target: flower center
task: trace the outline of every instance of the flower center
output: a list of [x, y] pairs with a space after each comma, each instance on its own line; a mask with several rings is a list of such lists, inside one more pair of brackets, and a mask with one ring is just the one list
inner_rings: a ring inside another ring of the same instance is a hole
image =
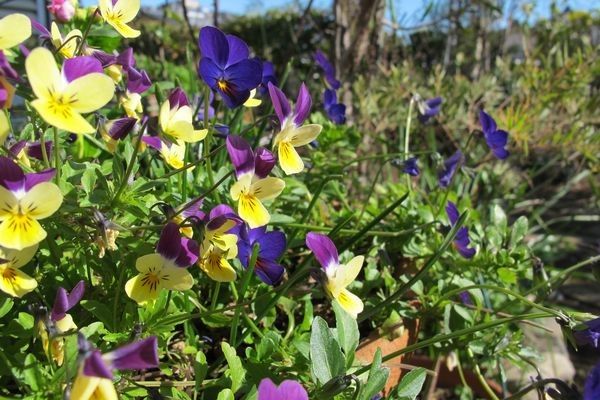
[[141, 280], [142, 286], [148, 286], [151, 291], [156, 291], [158, 288], [161, 281], [165, 281], [169, 280], [169, 274], [162, 275], [161, 272], [162, 272], [159, 268], [151, 267], [143, 276]]
[[77, 100], [74, 94], [68, 98], [63, 95], [56, 92], [49, 88], [49, 96], [50, 100], [48, 106], [49, 109], [52, 113], [61, 115], [65, 118], [70, 118], [72, 114], [72, 104], [76, 102]]
[[217, 85], [218, 89], [225, 93], [229, 95], [233, 95], [233, 86], [227, 81], [223, 78], [221, 78], [217, 81]]
[[7, 267], [2, 271], [2, 278], [7, 281], [11, 282], [14, 281], [17, 275], [15, 270], [13, 268]]

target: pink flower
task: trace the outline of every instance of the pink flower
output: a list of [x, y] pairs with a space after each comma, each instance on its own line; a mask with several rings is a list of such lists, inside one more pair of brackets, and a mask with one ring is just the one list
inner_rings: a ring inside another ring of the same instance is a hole
[[57, 21], [64, 23], [70, 21], [73, 17], [75, 13], [75, 6], [71, 0], [51, 0], [51, 3], [48, 7], [49, 12], [54, 15]]

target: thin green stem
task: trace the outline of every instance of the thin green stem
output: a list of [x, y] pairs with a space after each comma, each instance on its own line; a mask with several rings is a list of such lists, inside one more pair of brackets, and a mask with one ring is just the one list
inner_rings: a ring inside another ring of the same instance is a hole
[[175, 216], [179, 215], [184, 211], [195, 205], [200, 200], [206, 197], [216, 189], [227, 179], [234, 173], [231, 171], [224, 175], [220, 180], [215, 183], [208, 189], [203, 193], [197, 197], [187, 203], [178, 210], [175, 214]]
[[90, 17], [84, 32], [80, 41], [76, 49], [75, 54], [80, 55], [80, 54], [83, 49], [86, 40], [88, 36], [92, 26], [95, 18], [99, 11], [97, 7], [94, 12]]
[[47, 168], [50, 168], [50, 164], [46, 148], [45, 136], [45, 132], [46, 131], [42, 130], [40, 136], [40, 142], [42, 154], [42, 156], [44, 163]]
[[495, 400], [499, 400], [495, 393], [491, 388], [483, 375], [477, 362], [474, 360], [472, 351], [467, 347], [467, 352], [472, 364], [474, 368], [473, 370], [478, 380], [488, 395], [490, 399]]
[[139, 151], [142, 138], [147, 125], [147, 121], [140, 129], [134, 147], [133, 151], [124, 176], [122, 181], [110, 205], [113, 206], [118, 202], [121, 195], [127, 185], [129, 178], [133, 171], [134, 166], [136, 162]]
[[220, 291], [221, 284], [220, 282], [216, 282], [215, 286], [212, 293], [211, 303], [210, 307], [210, 311], [214, 311], [216, 307], [217, 304]]
[[54, 139], [54, 147], [53, 151], [54, 155], [54, 167], [56, 171], [55, 180], [56, 178], [56, 183], [58, 184], [60, 180], [61, 171], [60, 160], [60, 148], [58, 130], [55, 126], [53, 129]]
[[[255, 242], [253, 249], [250, 261], [247, 268], [244, 273], [240, 290], [238, 295], [236, 295], [235, 286], [232, 282], [234, 297], [235, 301], [243, 300], [252, 275], [254, 272], [255, 265], [257, 260], [260, 248], [259, 244]], [[237, 333], [240, 314], [246, 314], [242, 308], [236, 308], [234, 315], [230, 332], [230, 342], [235, 344]]]

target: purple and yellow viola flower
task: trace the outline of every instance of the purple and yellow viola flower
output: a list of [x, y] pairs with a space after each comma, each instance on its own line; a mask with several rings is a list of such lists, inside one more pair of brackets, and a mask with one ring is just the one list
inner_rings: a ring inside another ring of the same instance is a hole
[[200, 30], [199, 43], [202, 57], [198, 67], [198, 74], [210, 88], [218, 92], [228, 108], [234, 108], [243, 104], [250, 98], [251, 90], [258, 87], [262, 79], [262, 67], [260, 62], [254, 59], [249, 59], [249, 49], [244, 41], [233, 35], [227, 35], [215, 27], [204, 27]]
[[278, 387], [270, 378], [263, 378], [258, 387], [258, 395], [257, 400], [308, 400], [308, 395], [306, 389], [298, 382], [291, 380], [284, 380]]
[[103, 140], [106, 141], [107, 149], [110, 153], [114, 153], [118, 145], [118, 142], [126, 137], [136, 126], [138, 120], [136, 118], [128, 117], [123, 117], [118, 119], [108, 120], [102, 118], [99, 124], [99, 131]]
[[339, 263], [338, 251], [334, 244], [328, 236], [313, 232], [309, 232], [306, 237], [306, 245], [312, 252], [324, 271], [325, 278], [324, 283], [325, 290], [329, 297], [337, 301], [342, 308], [355, 319], [364, 308], [363, 301], [351, 292], [346, 288], [356, 279], [360, 271], [364, 262], [364, 256], [357, 256], [352, 259], [345, 265]]
[[82, 357], [82, 362], [71, 389], [71, 399], [84, 400], [118, 400], [119, 397], [114, 387], [112, 370], [139, 370], [158, 367], [159, 363], [158, 352], [158, 339], [154, 336], [120, 347], [109, 353], [103, 354], [80, 335], [78, 340], [79, 348], [79, 353]]
[[37, 281], [33, 278], [22, 271], [21, 268], [27, 264], [34, 256], [38, 248], [37, 244], [30, 247], [25, 248], [21, 250], [13, 250], [0, 247], [0, 290], [11, 296], [20, 298], [32, 291], [37, 287]]
[[419, 113], [419, 117], [420, 122], [424, 123], [428, 122], [432, 118], [439, 114], [443, 100], [441, 97], [437, 97], [430, 99], [424, 100], [420, 95], [416, 94], [413, 97], [414, 101], [416, 102]]
[[25, 174], [17, 164], [7, 157], [0, 157], [0, 202], [1, 206], [0, 211], [0, 246], [11, 249], [21, 250], [36, 245], [48, 235], [38, 221], [47, 218], [56, 212], [62, 203], [63, 197], [58, 187], [53, 183], [49, 182], [54, 176], [55, 170], [51, 169], [36, 173]]
[[254, 271], [261, 281], [272, 286], [277, 285], [283, 277], [285, 269], [278, 261], [283, 254], [286, 248], [286, 238], [283, 232], [277, 231], [273, 231], [267, 232], [265, 226], [248, 230], [244, 224], [239, 227], [238, 257], [244, 268], [248, 268], [253, 252], [253, 248], [256, 243], [259, 247], [258, 254], [254, 268]]
[[499, 159], [503, 160], [508, 157], [509, 153], [506, 149], [508, 138], [508, 132], [497, 129], [497, 125], [494, 119], [484, 111], [480, 109], [479, 118], [485, 140], [492, 153]]
[[311, 97], [304, 83], [301, 86], [293, 113], [288, 100], [282, 91], [271, 83], [269, 83], [268, 87], [271, 99], [276, 113], [280, 122], [281, 130], [275, 137], [273, 146], [277, 148], [279, 163], [284, 172], [289, 175], [301, 172], [304, 168], [304, 163], [295, 148], [301, 146], [306, 145], [314, 141], [322, 131], [322, 126], [317, 124], [302, 125], [309, 115], [312, 102]]
[[132, 28], [128, 25], [136, 16], [140, 10], [141, 5], [140, 0], [99, 0], [99, 7], [100, 13], [104, 21], [113, 27], [119, 34], [125, 38], [137, 38], [141, 33], [140, 31]]
[[281, 179], [267, 176], [273, 168], [275, 161], [273, 154], [263, 148], [258, 148], [255, 155], [248, 142], [239, 136], [229, 135], [226, 140], [228, 153], [231, 161], [234, 166], [237, 180], [230, 190], [230, 194], [234, 201], [238, 201], [238, 214], [251, 228], [255, 228], [266, 225], [270, 219], [270, 214], [264, 206], [261, 201], [271, 200], [279, 196], [285, 187], [285, 182]]
[[80, 42], [82, 38], [82, 33], [79, 29], [75, 29], [71, 31], [63, 38], [58, 26], [54, 21], [51, 25], [50, 36], [50, 40], [52, 44], [59, 53], [65, 58], [72, 58], [76, 56], [76, 52]]
[[228, 260], [234, 259], [238, 253], [238, 238], [236, 234], [229, 232], [235, 227], [241, 223], [240, 219], [228, 205], [220, 205], [213, 208], [206, 219], [205, 226], [204, 239], [201, 248], [201, 256], [198, 262], [199, 267], [212, 279], [218, 282], [230, 282], [236, 279], [237, 273]]
[[16, 13], [14, 14], [10, 14], [0, 19], [0, 51], [7, 50], [16, 46], [28, 39], [31, 35], [32, 31], [30, 19], [23, 14]]
[[[458, 231], [456, 236], [453, 242], [454, 246], [457, 250], [464, 258], [469, 259], [473, 257], [476, 253], [476, 249], [469, 247], [470, 241], [468, 230], [466, 227], [461, 227]], [[456, 206], [452, 201], [448, 201], [446, 208], [446, 212], [451, 225], [451, 227], [455, 225], [459, 217], [459, 212]]]
[[89, 134], [95, 132], [95, 128], [80, 114], [90, 113], [103, 107], [112, 99], [115, 88], [113, 81], [104, 74], [100, 62], [91, 56], [77, 57], [66, 60], [61, 73], [58, 68], [51, 52], [44, 48], [36, 48], [30, 54], [25, 61], [28, 78], [36, 98], [31, 104], [39, 114], [48, 124], [72, 133], [83, 134]]
[[57, 365], [60, 366], [64, 363], [64, 347], [65, 341], [63, 337], [51, 337], [56, 335], [60, 335], [67, 332], [78, 330], [71, 315], [66, 312], [72, 309], [81, 299], [85, 291], [85, 286], [84, 281], [79, 281], [69, 294], [64, 288], [59, 287], [49, 319], [51, 326], [46, 327], [43, 321], [40, 321], [39, 330], [43, 348], [45, 353], [54, 359]]
[[[17, 161], [31, 169], [32, 163], [32, 158], [43, 162], [43, 153], [40, 141], [32, 142], [20, 141], [12, 145], [9, 149], [10, 153], [15, 157]], [[48, 141], [44, 143], [47, 157], [51, 160], [53, 145], [53, 141]]]
[[193, 111], [185, 94], [180, 88], [175, 88], [161, 107], [159, 117], [159, 124], [163, 133], [179, 141], [190, 143], [194, 143], [204, 139], [208, 133], [208, 129], [195, 130], [193, 126]]
[[142, 136], [142, 142], [159, 151], [160, 155], [167, 164], [176, 169], [180, 169], [184, 166], [185, 150], [186, 150], [185, 143], [180, 140], [175, 143], [164, 140], [157, 136]]
[[189, 290], [193, 285], [193, 278], [186, 268], [198, 261], [199, 249], [195, 241], [182, 237], [177, 224], [170, 222], [163, 228], [155, 253], [146, 255], [138, 258], [136, 262], [136, 268], [139, 274], [132, 278], [126, 283], [125, 288], [127, 295], [139, 304], [143, 304], [149, 301], [155, 300], [163, 289], [182, 291]]
[[444, 161], [444, 168], [438, 175], [438, 180], [439, 186], [443, 188], [447, 188], [450, 184], [457, 170], [464, 161], [463, 153], [458, 149], [451, 157]]

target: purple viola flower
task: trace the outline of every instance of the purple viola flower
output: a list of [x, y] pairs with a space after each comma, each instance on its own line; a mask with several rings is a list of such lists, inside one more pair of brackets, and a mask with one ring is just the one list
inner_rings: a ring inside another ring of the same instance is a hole
[[307, 392], [301, 384], [292, 380], [285, 380], [278, 386], [273, 383], [269, 378], [261, 379], [258, 389], [258, 396], [257, 400], [308, 400], [308, 396]]
[[268, 91], [268, 84], [270, 83], [278, 87], [278, 81], [276, 77], [273, 63], [266, 61], [262, 61], [262, 79], [260, 84], [258, 88], [260, 95], [266, 95]]
[[157, 253], [161, 255], [164, 259], [173, 261], [174, 264], [180, 267], [187, 267], [193, 264], [198, 260], [199, 252], [199, 246], [195, 241], [186, 237], [182, 237], [180, 232], [179, 227], [176, 223], [170, 222], [163, 228], [163, 230], [156, 248]]
[[406, 160], [402, 163], [402, 172], [415, 177], [419, 175], [420, 171], [417, 164], [419, 160], [415, 157], [411, 157]]
[[105, 68], [115, 64], [121, 66], [127, 77], [127, 90], [131, 93], [136, 93], [140, 94], [145, 92], [152, 84], [152, 83], [146, 71], [135, 68], [136, 63], [132, 48], [128, 48], [116, 56], [100, 51], [93, 51], [92, 56], [101, 62], [103, 68]]
[[18, 80], [19, 76], [17, 72], [13, 69], [5, 55], [3, 51], [1, 49], [0, 52], [0, 77], [5, 77], [12, 80]]
[[177, 88], [173, 89], [168, 98], [171, 109], [176, 109], [185, 106], [190, 106], [190, 104], [186, 94], [185, 93], [181, 88], [177, 87]]
[[260, 147], [254, 152], [247, 141], [242, 137], [234, 135], [229, 135], [226, 140], [227, 150], [231, 161], [235, 169], [236, 175], [238, 179], [242, 176], [248, 174], [252, 174], [261, 179], [267, 177], [275, 165], [276, 159], [274, 155], [267, 149]]
[[246, 268], [248, 268], [255, 244], [259, 245], [258, 256], [255, 265], [255, 272], [260, 279], [265, 283], [273, 286], [279, 283], [283, 277], [285, 270], [283, 266], [277, 261], [285, 251], [286, 245], [286, 237], [282, 232], [276, 231], [267, 232], [265, 226], [248, 230], [245, 225], [239, 227], [238, 257], [242, 265]]
[[599, 346], [600, 336], [600, 318], [596, 318], [596, 319], [584, 322], [586, 328], [582, 330], [574, 331], [573, 334], [578, 343], [582, 345], [591, 345], [596, 348], [600, 347]]
[[342, 103], [338, 103], [337, 98], [337, 92], [333, 89], [325, 89], [323, 96], [323, 102], [324, 108], [330, 120], [339, 125], [346, 123], [346, 106]]
[[488, 146], [497, 158], [503, 160], [508, 157], [509, 153], [506, 149], [508, 138], [508, 132], [497, 129], [497, 125], [494, 119], [484, 111], [480, 110], [479, 116], [480, 124], [481, 124], [484, 137]]
[[127, 88], [128, 92], [141, 94], [148, 90], [152, 84], [152, 82], [146, 72], [147, 71], [141, 70], [141, 71], [134, 68], [129, 68], [127, 71]]
[[584, 386], [583, 400], [595, 400], [600, 399], [600, 364], [597, 364], [590, 372], [587, 377]]
[[80, 280], [75, 286], [70, 293], [65, 289], [60, 286], [57, 292], [52, 310], [50, 316], [51, 320], [55, 322], [60, 320], [65, 317], [67, 312], [77, 304], [82, 298], [85, 291], [85, 284], [83, 280]]
[[419, 113], [419, 120], [423, 123], [425, 123], [435, 116], [439, 114], [443, 100], [441, 97], [436, 97], [431, 99], [425, 100], [421, 98], [417, 95], [414, 96], [416, 100]]
[[104, 121], [100, 124], [102, 133], [114, 140], [121, 140], [125, 138], [135, 127], [138, 120], [134, 118], [130, 117], [122, 117], [117, 119]]
[[227, 107], [234, 108], [243, 104], [250, 96], [250, 91], [258, 87], [262, 79], [262, 67], [260, 62], [249, 58], [249, 49], [245, 42], [233, 35], [226, 35], [217, 28], [207, 26], [201, 29], [199, 39], [199, 45], [202, 55], [198, 68], [198, 74], [208, 85], [212, 89], [220, 94]]
[[[19, 157], [22, 151], [28, 157], [34, 158], [38, 160], [43, 161], [43, 154], [41, 144], [39, 141], [33, 142], [19, 141], [12, 146], [9, 150], [15, 157]], [[53, 141], [50, 141], [45, 142], [46, 154], [49, 160], [52, 158]]]
[[473, 304], [473, 300], [472, 302], [471, 296], [468, 291], [464, 291], [459, 293], [459, 298], [461, 302], [465, 305], [469, 305], [472, 306]]
[[457, 170], [463, 162], [463, 155], [461, 151], [457, 150], [451, 157], [444, 161], [444, 168], [438, 175], [438, 180], [439, 186], [443, 188], [447, 188], [450, 184]]
[[324, 72], [325, 79], [327, 83], [330, 88], [335, 90], [340, 89], [341, 85], [340, 81], [336, 79], [336, 72], [334, 67], [329, 61], [323, 52], [318, 50], [314, 55], [314, 59]]
[[[461, 227], [458, 231], [453, 243], [458, 252], [465, 258], [470, 259], [475, 255], [476, 251], [474, 248], [469, 248], [470, 242], [468, 231], [467, 227]], [[455, 225], [459, 217], [459, 213], [456, 206], [452, 201], [448, 201], [446, 208], [446, 212], [451, 224], [451, 227]]]
[[54, 168], [35, 173], [29, 173], [25, 174], [15, 162], [8, 158], [2, 156], [0, 159], [0, 185], [14, 194], [16, 198], [21, 198], [34, 187], [39, 184], [46, 182], [49, 182], [54, 178], [55, 172]]

